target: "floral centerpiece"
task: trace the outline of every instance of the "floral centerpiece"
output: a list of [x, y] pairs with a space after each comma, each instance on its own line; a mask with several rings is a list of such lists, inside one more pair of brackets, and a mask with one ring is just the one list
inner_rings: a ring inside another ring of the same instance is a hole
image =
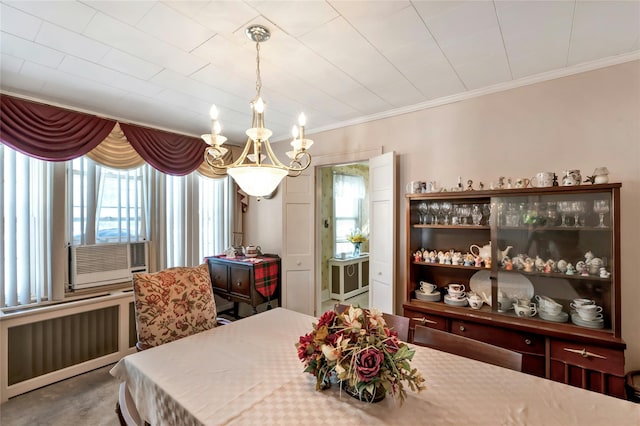
[[304, 371], [316, 376], [316, 390], [328, 389], [332, 378], [338, 381], [355, 396], [364, 401], [374, 401], [378, 395], [381, 399], [388, 391], [402, 404], [407, 395], [404, 382], [414, 391], [421, 392], [425, 387], [423, 378], [418, 370], [409, 366], [415, 351], [399, 340], [395, 331], [388, 328], [380, 310], [373, 308], [369, 310], [350, 305], [340, 313], [333, 310], [326, 311], [308, 334], [301, 336], [296, 344], [298, 356], [305, 366]]
[[350, 232], [347, 236], [347, 240], [351, 242], [354, 246], [354, 250], [353, 255], [358, 257], [360, 254], [360, 248], [362, 243], [367, 241], [366, 234], [359, 229], [355, 229]]

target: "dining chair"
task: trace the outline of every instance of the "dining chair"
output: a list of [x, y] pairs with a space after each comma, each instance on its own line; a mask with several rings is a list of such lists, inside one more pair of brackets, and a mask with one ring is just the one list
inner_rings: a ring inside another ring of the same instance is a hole
[[208, 266], [206, 263], [195, 267], [175, 267], [152, 273], [142, 273], [134, 274], [133, 280], [135, 316], [137, 335], [137, 349], [142, 350], [166, 343], [204, 331], [230, 321], [217, 318], [217, 313]]
[[126, 383], [122, 381], [119, 388], [118, 401], [116, 405], [116, 410], [121, 426], [142, 426], [145, 424], [140, 417], [132, 397], [128, 390]]
[[413, 343], [420, 346], [424, 346], [472, 359], [495, 365], [517, 371], [521, 371], [522, 365], [522, 354], [506, 349], [462, 336], [419, 325], [416, 325], [414, 330]]

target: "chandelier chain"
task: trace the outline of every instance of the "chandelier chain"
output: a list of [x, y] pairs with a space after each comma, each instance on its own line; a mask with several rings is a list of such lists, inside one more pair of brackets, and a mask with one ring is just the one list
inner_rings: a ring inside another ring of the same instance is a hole
[[256, 98], [261, 96], [261, 87], [262, 87], [260, 71], [260, 42], [256, 40], [256, 88], [257, 96]]

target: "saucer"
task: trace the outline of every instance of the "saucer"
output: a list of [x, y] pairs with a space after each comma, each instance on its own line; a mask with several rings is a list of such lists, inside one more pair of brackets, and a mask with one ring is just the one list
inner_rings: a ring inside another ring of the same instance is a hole
[[567, 322], [569, 317], [568, 313], [567, 313], [563, 311], [559, 314], [557, 315], [552, 315], [547, 313], [542, 310], [538, 310], [538, 315], [541, 319], [554, 322]]
[[452, 298], [448, 295], [444, 295], [444, 303], [449, 305], [456, 306], [467, 306], [468, 302], [466, 298], [460, 299]]
[[604, 319], [589, 320], [585, 320], [580, 317], [576, 312], [571, 315], [571, 319], [573, 323], [579, 326], [590, 328], [595, 328], [599, 329], [604, 328]]
[[437, 291], [436, 291], [432, 293], [425, 293], [419, 290], [415, 290], [416, 297], [417, 299], [425, 301], [440, 301], [441, 293]]

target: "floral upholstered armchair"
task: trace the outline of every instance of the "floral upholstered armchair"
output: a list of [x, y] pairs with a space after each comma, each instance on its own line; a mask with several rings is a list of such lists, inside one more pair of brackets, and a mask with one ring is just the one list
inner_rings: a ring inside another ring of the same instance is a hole
[[220, 323], [228, 323], [227, 320], [217, 319], [216, 307], [208, 267], [205, 263], [196, 267], [175, 267], [152, 273], [136, 273], [133, 280], [137, 334], [138, 338], [137, 348], [141, 350], [167, 343], [214, 327]]

